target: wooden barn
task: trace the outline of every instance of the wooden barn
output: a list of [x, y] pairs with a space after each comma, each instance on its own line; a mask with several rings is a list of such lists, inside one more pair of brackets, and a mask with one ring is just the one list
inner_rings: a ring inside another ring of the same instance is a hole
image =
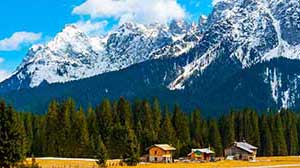
[[209, 149], [211, 148], [205, 148], [203, 149], [192, 149], [191, 153], [188, 154], [188, 158], [189, 156], [190, 160], [195, 161], [209, 161], [211, 160], [211, 156], [215, 153], [211, 150]]
[[173, 158], [172, 157], [173, 151], [174, 151], [177, 149], [167, 144], [155, 144], [148, 148], [149, 153], [148, 160], [149, 162], [160, 163], [169, 163], [173, 162]]
[[231, 146], [230, 147], [225, 149], [224, 154], [225, 154], [225, 158], [231, 157], [236, 160], [255, 160], [256, 158], [257, 150], [258, 148], [250, 144], [249, 144], [245, 141], [243, 142], [236, 142]]

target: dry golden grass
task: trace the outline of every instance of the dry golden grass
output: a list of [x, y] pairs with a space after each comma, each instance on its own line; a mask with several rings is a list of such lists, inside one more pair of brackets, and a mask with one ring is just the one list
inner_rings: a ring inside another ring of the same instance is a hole
[[[300, 161], [300, 157], [298, 156], [292, 156], [290, 157], [263, 157], [257, 158], [257, 162], [237, 161], [222, 161], [211, 163], [184, 163], [162, 164], [142, 164], [135, 167], [136, 168], [220, 168], [243, 167], [255, 167], [260, 166], [283, 165], [294, 165], [293, 167], [300, 167]], [[37, 159], [38, 164], [43, 168], [97, 168], [97, 166], [95, 162], [87, 161], [76, 161], [54, 160], [47, 160]], [[122, 166], [124, 167], [109, 167], [112, 168], [130, 168], [126, 166]], [[294, 166], [298, 164], [299, 166]]]

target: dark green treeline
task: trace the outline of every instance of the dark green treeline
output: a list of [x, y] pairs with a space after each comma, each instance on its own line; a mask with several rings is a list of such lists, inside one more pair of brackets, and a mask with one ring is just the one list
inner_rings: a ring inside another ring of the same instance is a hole
[[47, 114], [41, 116], [28, 113], [22, 113], [22, 117], [27, 139], [27, 155], [42, 156], [65, 157], [81, 157], [96, 158], [99, 150], [105, 149], [109, 158], [125, 158], [132, 155], [140, 156], [146, 152], [146, 148], [156, 143], [167, 143], [172, 145], [177, 148], [175, 157], [186, 156], [189, 152], [191, 148], [199, 148], [210, 147], [214, 149], [217, 156], [222, 156], [224, 148], [229, 147], [235, 141], [241, 141], [245, 140], [259, 148], [259, 155], [264, 156], [295, 155], [299, 155], [300, 135], [300, 117], [297, 113], [287, 110], [272, 113], [270, 112], [260, 115], [255, 111], [249, 108], [239, 111], [233, 111], [223, 116], [213, 119], [206, 119], [202, 117], [200, 110], [197, 109], [190, 113], [184, 113], [177, 104], [171, 110], [166, 107], [161, 107], [159, 102], [156, 98], [152, 101], [142, 100], [131, 102], [122, 97], [118, 101], [103, 100], [98, 106], [86, 109], [78, 108], [73, 100], [69, 99], [63, 102], [58, 102], [54, 101], [50, 103]]

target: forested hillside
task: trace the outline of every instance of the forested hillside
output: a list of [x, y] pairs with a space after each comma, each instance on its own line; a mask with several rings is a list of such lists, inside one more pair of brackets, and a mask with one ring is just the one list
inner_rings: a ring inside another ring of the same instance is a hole
[[161, 107], [159, 102], [156, 98], [152, 101], [144, 100], [138, 100], [131, 102], [122, 97], [118, 101], [112, 102], [108, 99], [104, 100], [95, 107], [90, 107], [86, 109], [80, 108], [76, 108], [75, 102], [71, 99], [59, 102], [53, 101], [49, 104], [48, 111], [46, 115], [36, 115], [29, 113], [19, 113], [24, 124], [27, 144], [27, 156], [79, 157], [88, 158], [96, 158], [99, 150], [104, 144], [110, 159], [123, 158], [127, 156], [141, 156], [147, 152], [145, 149], [155, 143], [167, 143], [172, 145], [177, 148], [175, 157], [186, 156], [189, 152], [191, 148], [204, 147], [210, 146], [215, 151], [217, 156], [222, 156], [225, 148], [229, 146], [235, 141], [241, 141], [245, 140], [255, 146], [259, 147], [258, 154], [262, 156], [273, 156], [296, 155], [300, 152], [299, 147], [300, 115], [287, 109], [280, 112], [267, 112], [260, 115], [255, 111], [249, 108], [238, 111], [232, 111], [218, 118], [203, 118], [201, 112], [198, 108], [188, 113], [182, 111], [180, 107], [176, 105], [171, 109]]

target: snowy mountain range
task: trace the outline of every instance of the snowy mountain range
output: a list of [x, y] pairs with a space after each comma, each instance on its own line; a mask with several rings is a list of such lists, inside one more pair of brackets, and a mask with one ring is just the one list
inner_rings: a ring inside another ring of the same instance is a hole
[[[69, 88], [81, 88], [83, 93], [93, 90], [93, 94], [86, 95], [86, 99], [81, 101], [94, 102], [93, 96], [115, 98], [122, 95], [130, 98], [156, 96], [162, 99], [167, 103], [174, 101], [190, 106], [199, 106], [211, 110], [221, 111], [231, 108], [241, 108], [250, 106], [261, 110], [285, 108], [300, 108], [300, 1], [293, 0], [215, 0], [213, 12], [207, 17], [202, 16], [198, 25], [188, 23], [184, 21], [173, 21], [168, 25], [153, 24], [149, 25], [142, 25], [134, 23], [126, 23], [104, 37], [89, 37], [74, 26], [68, 26], [51, 41], [45, 45], [33, 46], [22, 63], [11, 77], [0, 84], [0, 92], [4, 93], [17, 104], [24, 105], [22, 101], [16, 99], [15, 96], [33, 96], [42, 91], [56, 89], [58, 93], [49, 98], [60, 98], [68, 96], [77, 97]], [[122, 86], [111, 83], [122, 83]], [[21, 93], [17, 90], [25, 88]], [[53, 83], [66, 83], [51, 85]], [[185, 99], [189, 99], [188, 104]]]
[[[71, 25], [66, 26], [54, 39], [45, 45], [35, 45], [29, 49], [26, 57], [11, 78], [3, 82], [7, 89], [16, 89], [37, 87], [43, 83], [60, 83], [89, 77], [112, 71], [116, 71], [127, 67], [131, 65], [145, 61], [154, 58], [158, 58], [166, 56], [172, 52], [172, 55], [178, 55], [195, 45], [193, 41], [185, 43], [185, 36], [188, 34], [193, 34], [197, 27], [190, 25], [186, 22], [180, 21], [173, 21], [170, 26], [166, 25], [155, 24], [146, 26], [140, 24], [130, 23], [126, 23], [122, 25], [116, 30], [103, 37], [89, 37], [75, 26]], [[179, 43], [174, 46], [169, 46], [174, 43]]]

